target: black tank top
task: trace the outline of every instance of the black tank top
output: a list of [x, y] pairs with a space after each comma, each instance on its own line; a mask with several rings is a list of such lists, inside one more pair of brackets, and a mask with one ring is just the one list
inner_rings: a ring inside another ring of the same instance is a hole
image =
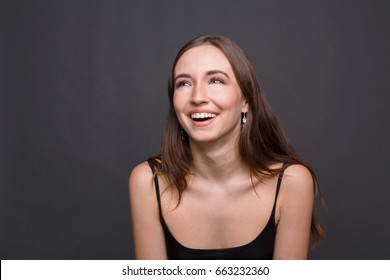
[[[163, 217], [162, 213], [160, 195], [159, 184], [157, 176], [154, 177], [155, 188], [159, 209], [159, 214], [164, 233], [168, 259], [185, 260], [202, 260], [206, 259], [213, 260], [237, 260], [241, 259], [246, 260], [263, 260], [272, 259], [275, 241], [276, 230], [275, 219], [275, 213], [276, 203], [285, 167], [283, 166], [282, 170], [278, 177], [276, 192], [272, 211], [269, 219], [265, 227], [257, 236], [254, 240], [244, 245], [235, 247], [219, 249], [196, 249], [185, 247], [177, 241], [169, 229]], [[152, 162], [149, 158], [148, 162], [154, 174], [154, 167]]]

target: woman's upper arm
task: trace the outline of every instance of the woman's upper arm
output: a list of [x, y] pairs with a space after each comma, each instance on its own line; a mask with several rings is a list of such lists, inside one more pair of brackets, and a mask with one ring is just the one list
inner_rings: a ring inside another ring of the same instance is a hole
[[147, 163], [142, 163], [133, 169], [130, 175], [129, 180], [130, 209], [131, 215], [133, 236], [136, 259], [167, 259], [165, 244], [164, 235], [159, 216], [159, 210], [153, 180], [152, 172]]
[[274, 259], [307, 259], [308, 255], [310, 240], [310, 232], [314, 200], [314, 192], [313, 179], [311, 174], [307, 168], [301, 165], [292, 165], [285, 170], [278, 200], [278, 205], [280, 213], [278, 222], [274, 252]]

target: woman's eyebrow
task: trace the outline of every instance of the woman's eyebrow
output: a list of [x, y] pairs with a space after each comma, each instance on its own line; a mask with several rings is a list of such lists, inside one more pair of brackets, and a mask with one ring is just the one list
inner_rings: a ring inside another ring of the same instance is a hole
[[183, 74], [179, 74], [175, 76], [174, 81], [175, 81], [179, 78], [192, 78], [190, 74], [182, 73]]
[[[217, 74], [221, 74], [225, 76], [230, 80], [230, 79], [229, 75], [225, 72], [221, 70], [210, 70], [206, 72], [206, 76], [208, 76]], [[181, 73], [181, 74], [176, 75], [174, 79], [175, 81], [179, 78], [191, 78], [193, 77], [189, 74], [185, 73]]]
[[208, 76], [217, 74], [221, 74], [225, 76], [230, 80], [230, 79], [229, 75], [225, 72], [221, 70], [209, 70], [211, 71], [207, 71], [206, 74]]

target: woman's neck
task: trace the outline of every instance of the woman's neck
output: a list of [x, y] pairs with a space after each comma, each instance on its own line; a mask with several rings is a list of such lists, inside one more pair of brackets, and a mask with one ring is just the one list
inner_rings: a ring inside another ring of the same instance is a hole
[[194, 174], [208, 180], [225, 180], [246, 169], [242, 161], [237, 143], [237, 142], [229, 144], [221, 145], [221, 143], [217, 144], [200, 145], [195, 143], [191, 143], [191, 150], [193, 161], [193, 168]]

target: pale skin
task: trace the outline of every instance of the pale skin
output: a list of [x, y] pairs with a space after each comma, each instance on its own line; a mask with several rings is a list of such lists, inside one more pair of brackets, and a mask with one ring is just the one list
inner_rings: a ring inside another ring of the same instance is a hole
[[[185, 247], [201, 249], [215, 249], [236, 247], [249, 243], [260, 233], [269, 220], [274, 201], [277, 182], [277, 177], [265, 178], [260, 182], [255, 177], [251, 178], [248, 166], [240, 159], [237, 143], [237, 139], [241, 126], [241, 112], [248, 112], [248, 105], [241, 92], [230, 64], [222, 52], [213, 45], [201, 45], [186, 51], [175, 66], [175, 78], [174, 106], [179, 122], [188, 135], [193, 159], [192, 174], [187, 176], [188, 188], [183, 192], [180, 204], [175, 208], [178, 196], [175, 188], [169, 188], [164, 176], [159, 176], [163, 216], [170, 230], [177, 240]], [[306, 168], [300, 165], [293, 165], [286, 168], [276, 206], [275, 219], [277, 229], [274, 253], [274, 259], [307, 259], [309, 247], [311, 217], [313, 209], [314, 191], [312, 176]], [[130, 202], [135, 253], [136, 259], [166, 259], [167, 257], [162, 226], [160, 221], [152, 173], [147, 163], [142, 163], [132, 170], [129, 180]], [[202, 112], [216, 114], [215, 118], [201, 123], [192, 121], [191, 114]], [[280, 167], [282, 162], [274, 166]]]

